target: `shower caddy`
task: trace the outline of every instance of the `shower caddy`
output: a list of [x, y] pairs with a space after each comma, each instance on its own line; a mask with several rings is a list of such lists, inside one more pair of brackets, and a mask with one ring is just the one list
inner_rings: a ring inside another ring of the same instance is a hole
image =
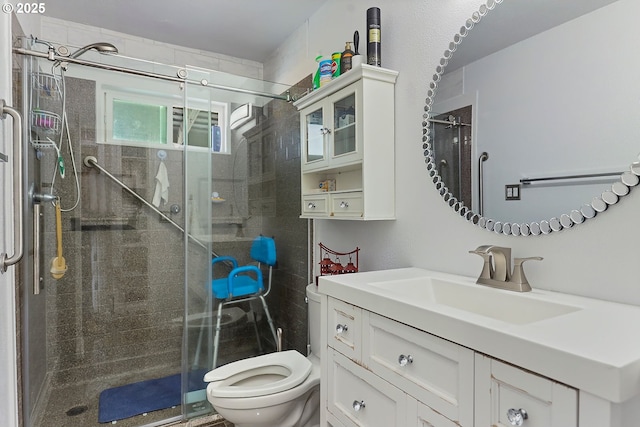
[[30, 141], [32, 146], [38, 150], [57, 148], [56, 141], [60, 134], [62, 121], [60, 115], [50, 110], [58, 106], [62, 98], [62, 82], [59, 76], [39, 71], [31, 72], [32, 88], [30, 95]]

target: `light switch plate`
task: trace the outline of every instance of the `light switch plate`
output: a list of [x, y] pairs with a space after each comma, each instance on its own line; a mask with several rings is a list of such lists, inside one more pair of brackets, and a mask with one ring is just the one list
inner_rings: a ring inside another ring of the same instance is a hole
[[520, 200], [520, 196], [521, 186], [520, 184], [508, 184], [506, 185], [505, 186], [505, 200]]

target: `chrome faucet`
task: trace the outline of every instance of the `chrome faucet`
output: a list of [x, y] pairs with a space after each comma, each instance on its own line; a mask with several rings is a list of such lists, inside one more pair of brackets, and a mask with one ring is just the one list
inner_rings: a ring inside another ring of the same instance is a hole
[[520, 292], [527, 292], [532, 290], [524, 273], [523, 266], [524, 262], [530, 260], [542, 260], [542, 257], [514, 258], [513, 275], [511, 272], [511, 248], [489, 245], [483, 245], [474, 250], [468, 252], [481, 256], [484, 262], [482, 271], [476, 283], [498, 288]]

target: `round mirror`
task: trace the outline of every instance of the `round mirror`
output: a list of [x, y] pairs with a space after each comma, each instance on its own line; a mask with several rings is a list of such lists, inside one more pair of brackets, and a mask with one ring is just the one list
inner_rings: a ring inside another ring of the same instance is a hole
[[443, 55], [428, 90], [423, 125], [423, 147], [430, 178], [444, 199], [455, 211], [482, 228], [501, 234], [524, 236], [546, 234], [574, 227], [615, 204], [639, 183], [640, 91], [636, 70], [640, 69], [640, 59], [634, 54], [640, 30], [635, 21], [640, 14], [640, 3], [636, 0], [490, 0], [464, 23]]

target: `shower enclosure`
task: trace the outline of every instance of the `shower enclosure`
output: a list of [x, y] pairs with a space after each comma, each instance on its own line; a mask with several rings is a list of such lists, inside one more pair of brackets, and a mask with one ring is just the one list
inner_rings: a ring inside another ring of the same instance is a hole
[[[114, 421], [123, 426], [159, 425], [212, 412], [200, 378], [211, 366], [209, 341], [205, 339], [202, 346], [196, 345], [201, 329], [210, 325], [205, 303], [212, 277], [211, 257], [231, 254], [242, 264], [248, 262], [250, 243], [259, 233], [275, 237], [278, 247], [278, 267], [274, 279], [277, 286], [267, 300], [277, 325], [285, 323], [285, 347], [306, 351], [306, 308], [286, 310], [284, 296], [303, 295], [307, 279], [307, 221], [298, 219], [299, 123], [296, 109], [288, 103], [289, 87], [192, 67], [179, 67], [102, 54], [97, 51], [116, 50], [113, 45], [97, 44], [71, 50], [68, 58], [61, 55], [65, 46], [22, 37], [17, 55], [25, 137], [27, 199], [24, 203], [27, 225], [27, 254], [20, 269], [23, 406], [25, 427], [60, 425], [85, 427]], [[275, 349], [266, 321], [258, 309], [259, 344], [246, 306], [239, 305], [224, 312], [219, 360], [221, 364]], [[171, 395], [160, 409], [152, 405], [168, 387]], [[61, 228], [56, 225], [56, 201], [61, 209]], [[64, 258], [66, 269], [56, 267], [54, 259]]]
[[437, 166], [437, 171], [450, 192], [458, 200], [464, 202], [467, 207], [472, 208], [474, 203], [472, 181], [472, 128], [471, 124], [472, 114], [471, 106], [465, 107], [434, 116], [430, 121], [430, 127], [433, 150]]

